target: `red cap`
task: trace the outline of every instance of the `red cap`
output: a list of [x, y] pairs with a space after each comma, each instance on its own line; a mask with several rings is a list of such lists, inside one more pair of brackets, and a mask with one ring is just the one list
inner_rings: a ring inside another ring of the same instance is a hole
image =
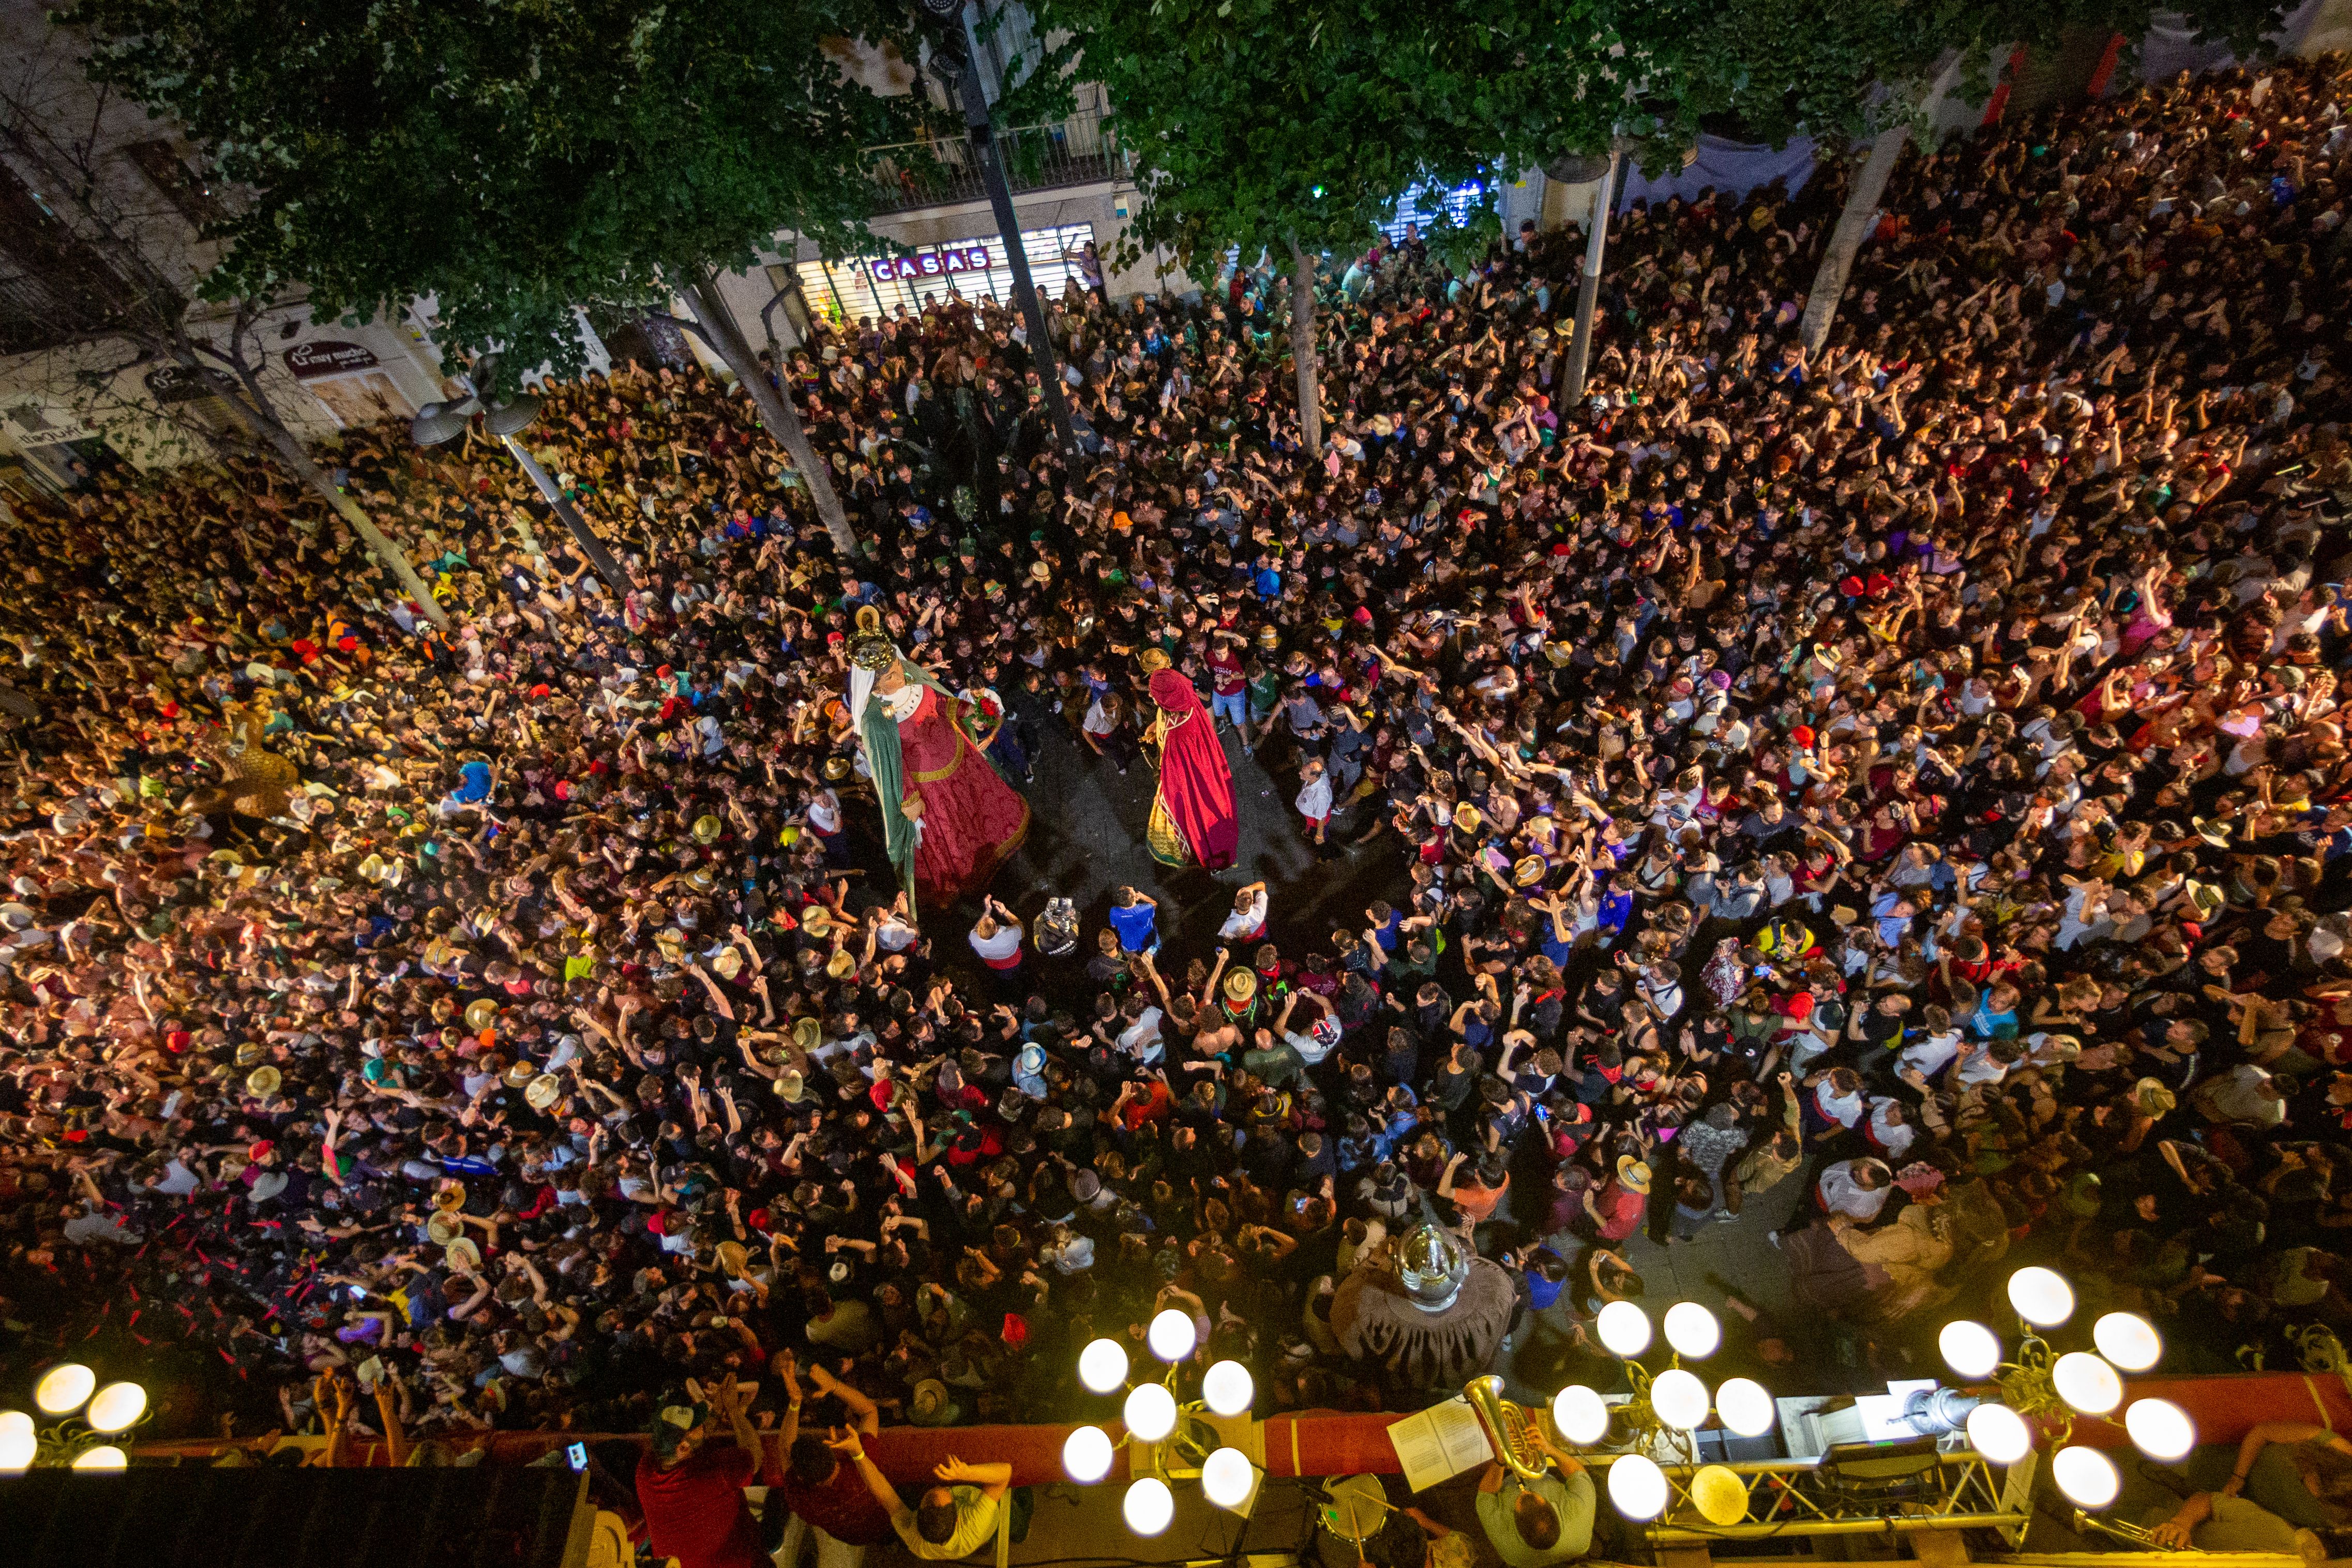
[[168, 1049], [175, 1053], [184, 1052], [191, 1043], [192, 1037], [189, 1031], [183, 1029], [175, 1029], [166, 1034], [165, 1042]]
[[535, 699], [542, 699], [551, 695], [551, 689], [546, 682], [533, 685], [530, 689], [529, 695]]
[[1804, 725], [1796, 725], [1790, 731], [1790, 738], [1793, 744], [1801, 747], [1810, 747], [1815, 740], [1815, 734], [1811, 727]]
[[249, 1159], [257, 1162], [269, 1156], [274, 1151], [274, 1142], [268, 1140], [260, 1140], [253, 1143], [248, 1150]]
[[1009, 1346], [1017, 1348], [1024, 1344], [1029, 1335], [1029, 1328], [1023, 1317], [1014, 1313], [1007, 1313], [1004, 1317], [1001, 1338]]

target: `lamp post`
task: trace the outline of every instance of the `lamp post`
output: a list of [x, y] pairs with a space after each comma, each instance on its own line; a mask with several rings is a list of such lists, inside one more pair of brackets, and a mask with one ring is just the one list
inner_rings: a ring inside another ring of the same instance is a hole
[[439, 446], [464, 435], [474, 414], [481, 413], [487, 433], [497, 438], [530, 478], [587, 559], [619, 600], [625, 600], [632, 585], [558, 486], [516, 437], [534, 423], [542, 400], [526, 392], [509, 402], [488, 405], [478, 395], [450, 402], [426, 404], [412, 422], [412, 438], [421, 447]]
[[1121, 1515], [1132, 1532], [1148, 1538], [1163, 1532], [1173, 1519], [1175, 1495], [1170, 1482], [1197, 1482], [1205, 1499], [1219, 1509], [1247, 1515], [1262, 1479], [1263, 1437], [1251, 1414], [1255, 1390], [1249, 1370], [1238, 1361], [1219, 1361], [1205, 1370], [1199, 1400], [1180, 1401], [1177, 1391], [1181, 1364], [1196, 1347], [1195, 1324], [1188, 1314], [1172, 1308], [1160, 1312], [1148, 1326], [1145, 1344], [1167, 1370], [1160, 1379], [1131, 1383], [1128, 1352], [1116, 1339], [1097, 1338], [1081, 1351], [1076, 1370], [1083, 1386], [1103, 1395], [1126, 1388], [1121, 1416], [1126, 1434], [1116, 1440], [1099, 1425], [1080, 1426], [1064, 1441], [1064, 1469], [1073, 1481], [1090, 1486], [1108, 1477], [1118, 1448], [1130, 1449], [1130, 1479], [1121, 1500]]
[[2004, 1362], [2000, 1338], [1988, 1326], [1968, 1319], [1948, 1322], [1938, 1333], [1938, 1349], [1952, 1371], [1967, 1380], [1990, 1382], [1999, 1391], [1998, 1402], [1945, 1391], [1916, 1396], [1908, 1417], [1922, 1432], [1950, 1431], [1961, 1421], [1972, 1446], [1989, 1460], [2004, 1465], [2024, 1462], [2043, 1436], [2049, 1440], [2052, 1480], [2079, 1512], [2113, 1503], [2122, 1480], [2113, 1462], [2096, 1449], [2069, 1443], [2076, 1416], [2110, 1417], [2120, 1406], [2125, 1431], [2136, 1447], [2160, 1463], [2181, 1459], [2196, 1447], [2195, 1423], [2178, 1405], [2154, 1397], [2127, 1402], [2124, 1374], [2153, 1368], [2163, 1354], [2161, 1335], [2145, 1318], [2125, 1311], [2106, 1312], [2092, 1327], [2093, 1350], [2057, 1352], [2042, 1335], [2071, 1321], [2077, 1302], [2065, 1279], [2047, 1268], [2029, 1266], [2011, 1274], [2005, 1293], [2020, 1326], [2015, 1355]]
[[126, 1468], [129, 1455], [112, 1439], [142, 1422], [148, 1414], [148, 1394], [136, 1381], [120, 1381], [99, 1386], [96, 1373], [83, 1363], [65, 1363], [47, 1370], [34, 1388], [34, 1405], [48, 1424], [41, 1425], [32, 1414], [14, 1409], [0, 1410], [0, 1475], [19, 1474], [29, 1468], [70, 1468], [87, 1471], [116, 1471]]

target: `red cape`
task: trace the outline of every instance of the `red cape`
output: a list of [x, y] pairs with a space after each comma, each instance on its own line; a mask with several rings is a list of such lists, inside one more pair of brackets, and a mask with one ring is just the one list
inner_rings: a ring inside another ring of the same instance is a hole
[[1155, 671], [1150, 683], [1150, 696], [1167, 717], [1158, 795], [1202, 867], [1216, 869], [1233, 866], [1237, 853], [1238, 824], [1232, 775], [1211, 717], [1189, 679], [1172, 669]]

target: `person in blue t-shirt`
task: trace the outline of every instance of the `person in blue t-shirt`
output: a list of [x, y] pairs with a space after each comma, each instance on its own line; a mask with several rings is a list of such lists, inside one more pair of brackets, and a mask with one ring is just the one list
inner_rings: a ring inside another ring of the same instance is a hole
[[1159, 938], [1155, 927], [1157, 905], [1155, 900], [1130, 887], [1122, 885], [1115, 890], [1108, 918], [1125, 952], [1131, 953], [1154, 952], [1159, 948]]

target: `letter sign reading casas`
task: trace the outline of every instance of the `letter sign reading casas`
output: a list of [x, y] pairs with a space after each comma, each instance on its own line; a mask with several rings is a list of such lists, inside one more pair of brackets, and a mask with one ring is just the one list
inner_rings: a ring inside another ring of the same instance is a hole
[[873, 278], [881, 281], [937, 278], [961, 272], [987, 270], [993, 265], [990, 250], [984, 243], [919, 251], [908, 256], [873, 259], [869, 264]]
[[284, 353], [286, 367], [298, 380], [308, 381], [378, 368], [380, 363], [374, 353], [361, 345], [347, 342], [320, 340], [299, 343]]

